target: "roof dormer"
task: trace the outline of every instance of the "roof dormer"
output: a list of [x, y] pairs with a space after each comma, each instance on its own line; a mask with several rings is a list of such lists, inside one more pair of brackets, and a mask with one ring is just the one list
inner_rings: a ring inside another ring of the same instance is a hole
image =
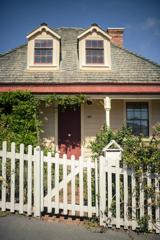
[[51, 70], [57, 70], [59, 69], [60, 55], [60, 41], [61, 37], [55, 32], [50, 28], [48, 27], [46, 23], [42, 23], [41, 26], [34, 30], [29, 34], [27, 36], [28, 41], [27, 58], [27, 69], [30, 70], [35, 70], [39, 71], [42, 70], [46, 71]]
[[96, 24], [92, 24], [91, 27], [86, 30], [78, 36], [79, 44], [79, 59], [80, 69], [85, 70], [110, 70], [111, 68], [111, 47], [110, 45], [111, 37]]

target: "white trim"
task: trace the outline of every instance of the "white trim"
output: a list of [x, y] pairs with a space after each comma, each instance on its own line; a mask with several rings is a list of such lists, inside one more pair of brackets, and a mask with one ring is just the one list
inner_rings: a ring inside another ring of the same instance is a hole
[[41, 26], [39, 27], [25, 37], [28, 39], [31, 38], [33, 36], [38, 33], [43, 31], [44, 30], [48, 33], [49, 33], [55, 37], [59, 39], [61, 39], [61, 37], [51, 29], [47, 26]]
[[124, 30], [126, 28], [107, 28], [107, 30]]
[[108, 39], [110, 40], [111, 38], [108, 34], [99, 27], [97, 26], [91, 26], [90, 28], [85, 31], [77, 37], [79, 39], [83, 37], [89, 33], [93, 32], [94, 31], [95, 31], [100, 33]]
[[151, 112], [152, 113], [151, 109], [152, 111], [151, 106], [152, 108], [151, 104], [151, 100], [147, 99], [142, 99], [142, 98], [140, 99], [124, 99], [123, 104], [123, 109], [124, 123], [125, 127], [126, 125], [126, 103], [129, 102], [147, 102], [148, 104], [148, 109], [149, 119], [148, 117], [149, 125], [149, 130], [148, 128], [149, 132], [149, 136], [144, 138], [148, 138], [151, 137], [152, 133], [152, 119], [151, 114], [152, 116]]
[[85, 141], [84, 126], [84, 104], [81, 104], [81, 125], [80, 123], [81, 127], [81, 156], [84, 157], [84, 151], [85, 153], [84, 149]]
[[58, 146], [58, 106], [56, 103], [54, 106], [54, 121], [55, 135], [55, 147], [57, 153], [59, 151]]

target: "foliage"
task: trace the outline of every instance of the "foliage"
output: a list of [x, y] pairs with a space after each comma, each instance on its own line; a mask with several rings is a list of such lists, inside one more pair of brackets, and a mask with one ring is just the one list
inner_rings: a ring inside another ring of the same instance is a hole
[[38, 144], [39, 144], [39, 136], [41, 123], [38, 119], [38, 108], [39, 104], [38, 100], [29, 92], [18, 91], [14, 92], [7, 92], [0, 95], [0, 143], [5, 140], [9, 142], [15, 141], [17, 144], [24, 143], [27, 145], [31, 144], [34, 146]]
[[146, 216], [143, 217], [138, 220], [139, 230], [141, 232], [147, 232], [148, 230], [148, 222], [150, 218], [147, 214]]
[[160, 137], [160, 122], [158, 122], [153, 128], [154, 134], [155, 136]]
[[11, 214], [9, 213], [11, 212], [6, 211], [4, 211], [6, 212], [0, 211], [0, 217], [5, 217]]
[[152, 137], [147, 143], [143, 141], [143, 136], [136, 136], [132, 135], [131, 131], [132, 130], [124, 127], [123, 128], [115, 132], [108, 128], [104, 125], [101, 131], [96, 135], [96, 139], [95, 140], [91, 142], [90, 147], [92, 151], [93, 155], [93, 158], [97, 158], [99, 156], [103, 154], [103, 149], [110, 141], [114, 139], [123, 149], [123, 161], [130, 167], [134, 167], [137, 172], [137, 173], [145, 170], [146, 169], [159, 173], [160, 173], [160, 154], [159, 141], [157, 136]]
[[60, 105], [63, 107], [64, 111], [68, 106], [74, 109], [77, 107], [80, 107], [81, 104], [86, 102], [87, 100], [86, 96], [82, 95], [83, 94], [77, 95], [58, 95], [54, 94], [50, 96], [49, 96], [44, 99], [41, 100], [45, 100], [46, 105], [48, 105], [48, 106], [54, 103], [55, 104]]

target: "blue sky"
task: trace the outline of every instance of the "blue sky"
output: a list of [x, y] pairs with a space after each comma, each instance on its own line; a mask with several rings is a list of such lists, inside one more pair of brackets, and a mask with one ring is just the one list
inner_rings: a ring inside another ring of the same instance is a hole
[[160, 64], [160, 0], [96, 0], [55, 0], [11, 0], [1, 0], [0, 8], [1, 10], [0, 19], [1, 25], [0, 52], [2, 53], [18, 46], [26, 42], [26, 35], [43, 22], [47, 22], [50, 27], [80, 27], [85, 28], [89, 26], [93, 23], [97, 23], [104, 29], [111, 27], [125, 27], [124, 43], [124, 47]]

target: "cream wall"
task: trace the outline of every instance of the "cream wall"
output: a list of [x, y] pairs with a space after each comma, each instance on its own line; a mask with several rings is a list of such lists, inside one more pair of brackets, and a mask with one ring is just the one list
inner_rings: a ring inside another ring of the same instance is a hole
[[160, 100], [152, 100], [151, 103], [151, 125], [153, 126], [158, 122], [160, 122]]
[[91, 105], [89, 105], [85, 104], [84, 109], [84, 155], [86, 158], [91, 156], [91, 151], [88, 147], [91, 140], [95, 140], [94, 139], [96, 135], [100, 130], [100, 129], [104, 123], [105, 119], [105, 113], [104, 108], [102, 104], [98, 103], [98, 101], [96, 101]]
[[112, 100], [111, 103], [110, 121], [111, 127], [113, 129], [118, 129], [122, 127], [125, 122], [124, 115], [124, 101], [122, 100]]
[[40, 108], [39, 117], [42, 122], [42, 123], [43, 132], [41, 134], [41, 138], [45, 146], [46, 145], [48, 147], [55, 147], [55, 109], [53, 105], [46, 107], [45, 104], [41, 104]]

